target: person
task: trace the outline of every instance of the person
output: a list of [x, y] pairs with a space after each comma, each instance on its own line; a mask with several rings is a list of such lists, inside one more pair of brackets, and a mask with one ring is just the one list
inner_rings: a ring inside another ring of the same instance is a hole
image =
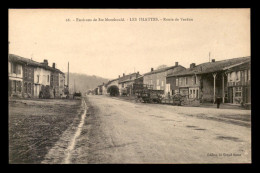
[[221, 97], [218, 96], [216, 99], [217, 104], [217, 108], [221, 107], [220, 106], [221, 101]]

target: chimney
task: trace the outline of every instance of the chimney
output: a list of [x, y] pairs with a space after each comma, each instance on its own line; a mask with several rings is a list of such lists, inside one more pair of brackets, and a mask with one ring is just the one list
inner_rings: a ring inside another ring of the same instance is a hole
[[215, 62], [215, 59], [212, 59], [212, 62]]
[[191, 63], [193, 64], [190, 64], [190, 68], [194, 68], [195, 67], [195, 63]]
[[178, 66], [178, 62], [175, 62], [175, 66]]
[[151, 68], [151, 73], [153, 70], [153, 68]]
[[139, 70], [136, 74], [136, 78], [138, 78], [139, 74]]
[[123, 76], [125, 76], [125, 73], [123, 73]]
[[55, 64], [54, 62], [52, 67], [55, 68]]
[[120, 75], [117, 77], [120, 78]]
[[43, 64], [48, 66], [48, 60], [46, 59], [45, 58]]

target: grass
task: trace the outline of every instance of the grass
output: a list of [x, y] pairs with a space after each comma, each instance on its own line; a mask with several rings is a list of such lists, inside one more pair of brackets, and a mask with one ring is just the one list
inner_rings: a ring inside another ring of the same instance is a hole
[[73, 121], [76, 116], [80, 116], [78, 112], [79, 111], [81, 100], [58, 100], [54, 99], [42, 100], [37, 100], [19, 99], [10, 101], [9, 102], [9, 163], [26, 163], [35, 164], [39, 163], [43, 160], [49, 149], [53, 146], [60, 136], [67, 128]]

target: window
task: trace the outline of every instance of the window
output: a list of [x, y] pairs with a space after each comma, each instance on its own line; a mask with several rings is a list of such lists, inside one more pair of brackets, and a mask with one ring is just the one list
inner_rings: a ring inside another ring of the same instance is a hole
[[237, 71], [236, 74], [236, 80], [239, 81], [240, 81], [240, 71]]
[[162, 86], [164, 86], [164, 81], [162, 81]]
[[242, 87], [236, 87], [235, 90], [235, 97], [241, 97], [242, 95]]
[[17, 67], [17, 65], [13, 63], [11, 63], [11, 71], [12, 73], [16, 73]]
[[197, 76], [195, 74], [194, 79], [194, 84], [197, 84]]
[[18, 66], [17, 64], [16, 68], [17, 66], [17, 74], [21, 74], [21, 66], [20, 65]]
[[185, 77], [185, 85], [189, 84], [188, 83], [187, 77]]
[[122, 83], [122, 88], [124, 88], [124, 83]]
[[37, 83], [39, 83], [39, 75], [37, 75]]
[[157, 79], [157, 85], [159, 85], [159, 79]]
[[14, 91], [15, 93], [16, 89], [16, 81], [14, 80], [12, 80], [12, 91]]
[[178, 82], [179, 82], [177, 77], [176, 80], [176, 86], [178, 86]]
[[47, 82], [49, 82], [49, 75], [47, 75]]
[[179, 78], [179, 85], [182, 85], [182, 78]]
[[17, 81], [17, 91], [21, 92], [22, 87], [21, 82], [22, 81]]

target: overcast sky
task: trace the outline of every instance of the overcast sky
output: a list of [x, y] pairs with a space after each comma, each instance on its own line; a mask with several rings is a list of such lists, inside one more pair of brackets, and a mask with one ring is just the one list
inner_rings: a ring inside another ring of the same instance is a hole
[[[115, 78], [124, 73], [128, 74], [138, 70], [141, 74], [150, 71], [151, 67], [155, 68], [163, 64], [170, 66], [177, 62], [187, 68], [192, 63], [200, 64], [209, 61], [209, 52], [211, 52], [211, 59], [221, 60], [226, 59], [246, 56], [250, 56], [250, 9], [191, 9], [155, 9], [151, 10], [137, 9], [113, 10], [103, 9], [91, 10], [69, 9], [64, 10], [42, 9], [37, 9], [17, 10], [11, 9], [9, 12], [9, 53], [15, 54], [41, 62], [45, 59], [48, 59], [50, 65], [55, 62], [58, 68], [67, 73], [67, 68], [68, 60], [70, 63], [70, 72], [81, 73], [91, 75], [95, 75], [111, 79]], [[82, 19], [105, 18], [124, 18], [126, 21], [108, 21], [76, 22], [76, 18]], [[160, 21], [129, 21], [129, 18], [139, 18], [141, 17], [156, 17]], [[163, 18], [179, 19], [179, 21], [163, 21]], [[181, 21], [180, 17], [192, 19], [189, 21]], [[70, 22], [65, 21], [70, 18]]]

